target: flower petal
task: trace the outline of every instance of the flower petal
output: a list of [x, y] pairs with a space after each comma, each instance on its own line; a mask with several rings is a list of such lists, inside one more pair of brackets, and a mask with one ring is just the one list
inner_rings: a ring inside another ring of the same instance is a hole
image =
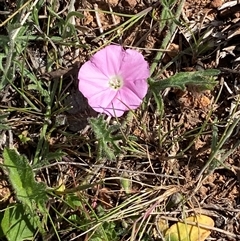
[[129, 81], [125, 81], [125, 83], [124, 87], [129, 89], [130, 90], [141, 99], [142, 99], [146, 96], [148, 88], [148, 83], [147, 85], [146, 79], [136, 79], [138, 80]]
[[108, 83], [109, 80], [108, 79], [96, 66], [89, 61], [86, 62], [86, 63], [82, 65], [79, 71], [78, 76], [79, 81], [78, 85], [79, 89], [86, 98], [88, 98], [95, 94], [103, 91], [109, 88]]
[[150, 72], [148, 62], [144, 60], [144, 58], [142, 54], [135, 50], [127, 49], [123, 59], [122, 65], [121, 66], [120, 73], [126, 82], [136, 80], [145, 80], [150, 76]]
[[[116, 92], [117, 91], [110, 91], [108, 90], [103, 93], [103, 92], [89, 98], [89, 104], [95, 111], [109, 115], [119, 117], [123, 115], [125, 111], [129, 110], [130, 109], [135, 109], [141, 104], [142, 100], [134, 93], [129, 89], [127, 88]], [[98, 106], [98, 103], [102, 103], [100, 104]]]
[[107, 89], [108, 90], [103, 91], [88, 98], [88, 102], [91, 107], [96, 111], [100, 113], [107, 113], [105, 114], [110, 115], [114, 116], [113, 111], [113, 106], [112, 102], [117, 94], [117, 92], [116, 91]]
[[[92, 108], [98, 112], [107, 114], [108, 115], [119, 117], [123, 115], [125, 111], [129, 110], [130, 109], [137, 109], [142, 102], [142, 99], [137, 96], [134, 92], [127, 88], [119, 90], [121, 91], [115, 92], [115, 97], [108, 95], [107, 96], [108, 91], [106, 91], [105, 97], [102, 93], [96, 96], [92, 97], [89, 103], [92, 107]], [[101, 108], [99, 105], [99, 107], [93, 106], [95, 104], [93, 103], [105, 103], [104, 107], [102, 104], [101, 104]]]
[[119, 92], [119, 97], [120, 101], [118, 102], [114, 102], [114, 107], [118, 109], [126, 109], [124, 110], [134, 109], [138, 108], [142, 102], [142, 98], [138, 98], [140, 97], [131, 90], [131, 89], [124, 87]]
[[96, 53], [94, 54], [90, 60], [102, 73], [109, 77], [110, 77], [113, 75], [117, 75], [119, 72], [122, 61], [125, 55], [125, 50], [119, 45], [109, 45], [107, 46]]

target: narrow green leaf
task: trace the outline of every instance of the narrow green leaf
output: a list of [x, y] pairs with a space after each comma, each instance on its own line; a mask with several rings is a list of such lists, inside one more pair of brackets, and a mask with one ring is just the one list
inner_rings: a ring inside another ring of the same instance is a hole
[[215, 151], [217, 146], [218, 140], [218, 126], [216, 125], [217, 121], [218, 120], [215, 120], [212, 126], [212, 139], [211, 148], [212, 152], [213, 150]]
[[38, 10], [36, 6], [35, 6], [32, 11], [32, 16], [34, 23], [38, 26], [40, 26], [39, 21]]
[[0, 124], [0, 131], [3, 130], [7, 130], [11, 129], [8, 125]]
[[75, 210], [76, 209], [80, 207], [82, 207], [82, 203], [79, 198], [75, 193], [69, 193], [71, 194], [67, 194], [66, 197], [66, 201], [69, 206], [73, 209]]
[[[130, 194], [132, 190], [131, 191], [132, 187], [132, 183], [130, 179], [128, 178], [123, 177], [123, 178], [120, 179], [121, 185], [123, 189], [126, 193], [126, 194]], [[123, 175], [127, 177], [128, 175], [127, 173], [123, 173], [125, 174]]]
[[69, 12], [66, 18], [66, 22], [68, 22], [69, 19], [74, 16], [80, 18], [84, 18], [84, 15], [79, 12], [75, 11], [70, 11], [72, 12]]

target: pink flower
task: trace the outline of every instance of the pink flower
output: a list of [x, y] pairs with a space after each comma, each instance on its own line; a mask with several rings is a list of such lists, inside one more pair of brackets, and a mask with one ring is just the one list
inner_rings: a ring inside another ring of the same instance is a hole
[[135, 50], [128, 49], [124, 50], [121, 46], [115, 45], [110, 45], [95, 53], [90, 60], [83, 64], [79, 71], [78, 77], [79, 81], [79, 89], [88, 100], [89, 105], [96, 111], [102, 113], [106, 113], [107, 115], [121, 117], [126, 110], [135, 109], [142, 103], [142, 99], [145, 97], [148, 88], [147, 79], [150, 76], [149, 65], [144, 59], [143, 55]]

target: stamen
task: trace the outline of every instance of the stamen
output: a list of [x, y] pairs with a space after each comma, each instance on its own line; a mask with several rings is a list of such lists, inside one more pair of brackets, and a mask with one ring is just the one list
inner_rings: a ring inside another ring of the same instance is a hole
[[110, 87], [115, 90], [121, 89], [121, 88], [123, 85], [123, 80], [121, 76], [114, 76], [110, 78], [109, 83], [109, 87]]

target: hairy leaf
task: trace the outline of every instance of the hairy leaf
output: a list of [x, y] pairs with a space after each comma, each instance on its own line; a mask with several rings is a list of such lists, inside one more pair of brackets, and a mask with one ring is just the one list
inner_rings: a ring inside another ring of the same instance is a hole
[[43, 183], [39, 183], [35, 181], [33, 172], [25, 156], [21, 156], [15, 151], [17, 150], [5, 148], [3, 153], [4, 161], [4, 166], [7, 167], [8, 176], [14, 190], [17, 198], [25, 207], [29, 208], [30, 212], [36, 214], [36, 210], [38, 209], [43, 213], [45, 209], [45, 203], [47, 200], [46, 188]]
[[163, 80], [155, 81], [150, 81], [150, 85], [154, 92], [155, 91], [160, 91], [165, 89], [169, 87], [172, 87], [180, 89], [185, 90], [187, 85], [190, 85], [197, 86], [203, 89], [213, 89], [213, 88], [217, 83], [214, 76], [218, 75], [221, 71], [214, 69], [208, 69], [208, 70], [192, 72], [180, 72], [169, 78]]
[[117, 144], [117, 143], [121, 138], [121, 136], [117, 135], [113, 135], [113, 132], [117, 131], [120, 127], [117, 125], [109, 126], [103, 118], [101, 115], [99, 118], [92, 118], [90, 119], [90, 123], [95, 134], [96, 138], [98, 141], [98, 157], [99, 159], [103, 158], [107, 158], [111, 160], [115, 160], [116, 159], [116, 155], [118, 154], [120, 150]]
[[26, 212], [25, 212], [24, 208], [22, 204], [16, 204], [18, 205], [10, 206], [5, 210], [3, 218], [1, 221], [1, 225], [2, 233], [9, 241], [14, 240], [22, 241], [25, 240], [32, 240], [37, 226], [33, 216]]

